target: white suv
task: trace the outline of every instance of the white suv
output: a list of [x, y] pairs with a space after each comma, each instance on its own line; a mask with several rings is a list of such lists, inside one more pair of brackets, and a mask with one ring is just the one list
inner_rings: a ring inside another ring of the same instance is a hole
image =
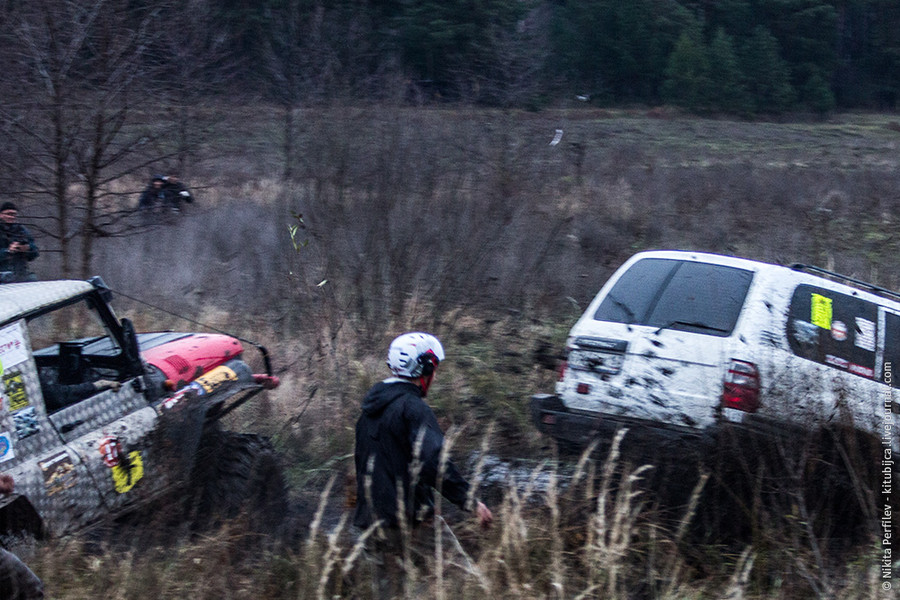
[[898, 380], [891, 371], [900, 367], [900, 294], [819, 268], [802, 265], [787, 267], [711, 254], [677, 251], [651, 251], [634, 255], [609, 279], [571, 330], [567, 340], [567, 354], [554, 395], [539, 395], [532, 397], [532, 417], [540, 430], [567, 444], [583, 444], [622, 425], [634, 425], [681, 434], [714, 435], [725, 421], [765, 432], [783, 432], [837, 425], [868, 433], [886, 447], [900, 450], [897, 427], [893, 426], [898, 410]]

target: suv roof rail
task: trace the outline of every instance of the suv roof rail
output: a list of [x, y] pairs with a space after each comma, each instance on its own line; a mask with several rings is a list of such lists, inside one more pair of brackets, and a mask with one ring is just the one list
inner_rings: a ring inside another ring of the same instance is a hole
[[851, 284], [860, 288], [891, 299], [900, 301], [900, 293], [844, 275], [820, 267], [799, 263], [795, 263], [789, 266], [792, 270], [803, 271], [828, 276], [840, 282]]

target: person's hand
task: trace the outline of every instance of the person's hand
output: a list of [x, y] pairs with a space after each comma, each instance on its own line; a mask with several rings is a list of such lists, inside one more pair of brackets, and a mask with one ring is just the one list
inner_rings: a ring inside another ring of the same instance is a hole
[[121, 383], [117, 381], [107, 380], [100, 379], [94, 382], [94, 386], [97, 391], [103, 391], [101, 390], [112, 389], [113, 391], [117, 391], [121, 388]]
[[0, 494], [8, 494], [14, 492], [14, 480], [12, 476], [8, 474], [4, 473], [0, 475]]
[[478, 501], [475, 511], [479, 521], [480, 526], [484, 529], [488, 529], [491, 525], [493, 518], [492, 513], [482, 501]]

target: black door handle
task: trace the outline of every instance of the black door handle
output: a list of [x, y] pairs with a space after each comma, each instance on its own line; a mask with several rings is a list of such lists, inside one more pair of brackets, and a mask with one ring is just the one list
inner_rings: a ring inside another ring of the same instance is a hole
[[86, 422], [83, 420], [78, 420], [71, 423], [64, 424], [60, 428], [60, 433], [68, 433]]

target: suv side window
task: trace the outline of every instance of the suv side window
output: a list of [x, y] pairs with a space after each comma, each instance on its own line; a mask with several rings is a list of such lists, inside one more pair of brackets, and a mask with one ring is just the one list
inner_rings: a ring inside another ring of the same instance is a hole
[[601, 303], [594, 315], [595, 320], [619, 322], [686, 331], [722, 337], [730, 335], [741, 311], [753, 276], [753, 272], [737, 268], [700, 262], [665, 259], [643, 259], [631, 266], [616, 283]]
[[870, 379], [876, 379], [878, 336], [878, 306], [871, 302], [845, 294], [802, 283], [795, 289], [790, 306], [786, 332], [790, 348], [795, 355]]

